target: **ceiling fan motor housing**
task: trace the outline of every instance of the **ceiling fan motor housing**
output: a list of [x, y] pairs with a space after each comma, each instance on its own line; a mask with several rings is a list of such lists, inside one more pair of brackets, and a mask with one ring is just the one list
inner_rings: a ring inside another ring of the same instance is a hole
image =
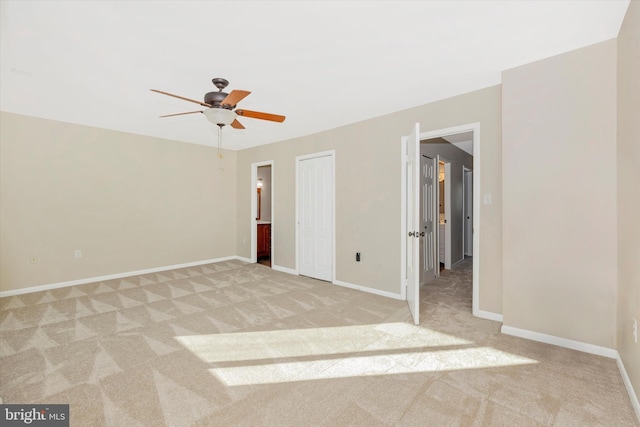
[[218, 91], [220, 92], [209, 92], [205, 94], [204, 98], [204, 102], [211, 105], [215, 108], [222, 108], [231, 109], [235, 106], [225, 105], [221, 105], [221, 102], [226, 98], [228, 94], [224, 92]]

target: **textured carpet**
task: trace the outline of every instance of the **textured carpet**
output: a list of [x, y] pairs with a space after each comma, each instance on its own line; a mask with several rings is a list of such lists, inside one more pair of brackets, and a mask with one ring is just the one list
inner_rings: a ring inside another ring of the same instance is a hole
[[614, 360], [499, 334], [499, 323], [471, 317], [471, 259], [421, 290], [421, 326], [412, 325], [406, 303], [272, 270], [262, 265], [231, 261], [4, 298], [0, 299], [0, 396], [4, 403], [69, 403], [71, 426], [174, 426], [285, 425], [308, 426], [382, 425], [439, 426], [639, 426]]

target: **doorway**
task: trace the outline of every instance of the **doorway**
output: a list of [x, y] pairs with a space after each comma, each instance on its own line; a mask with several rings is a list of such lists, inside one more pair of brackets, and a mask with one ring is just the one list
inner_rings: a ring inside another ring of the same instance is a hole
[[275, 264], [274, 253], [275, 244], [274, 233], [274, 196], [275, 192], [274, 165], [274, 161], [266, 161], [262, 162], [252, 163], [250, 184], [251, 188], [251, 217], [250, 221], [251, 225], [251, 254], [250, 261], [254, 263], [259, 263], [271, 267]]
[[257, 178], [256, 187], [257, 207], [256, 211], [257, 241], [256, 257], [258, 263], [266, 266], [271, 267], [271, 229], [272, 225], [271, 221], [272, 207], [272, 165], [257, 166]]
[[[472, 203], [467, 203], [471, 208], [473, 213], [470, 218], [472, 225], [471, 237], [472, 243], [472, 266], [473, 270], [472, 277], [472, 315], [481, 316], [479, 305], [480, 284], [479, 277], [479, 249], [480, 239], [479, 216], [480, 180], [480, 123], [473, 123], [454, 127], [419, 133], [419, 138], [415, 139], [408, 137], [402, 137], [403, 145], [411, 143], [420, 146], [420, 141], [437, 138], [441, 138], [472, 155], [470, 171], [473, 181], [471, 188]], [[408, 223], [407, 210], [410, 209], [409, 200], [405, 195], [407, 189], [419, 184], [419, 176], [405, 173], [409, 167], [410, 157], [406, 153], [411, 151], [403, 148], [403, 156], [402, 213], [402, 225], [401, 230], [404, 241], [416, 225]], [[450, 199], [459, 200], [460, 204], [459, 208], [454, 206], [448, 211], [450, 215], [453, 209], [461, 215], [456, 214], [456, 223], [460, 223], [457, 231], [455, 245], [461, 246], [455, 250], [464, 259], [464, 247], [462, 235], [463, 231], [462, 189], [463, 173], [456, 173], [459, 183], [454, 184], [448, 191], [455, 193]], [[409, 249], [405, 250], [403, 245], [401, 256], [401, 271], [403, 283], [408, 283], [409, 272], [412, 270]], [[452, 177], [451, 164], [448, 172], [445, 161], [445, 185], [448, 177]], [[401, 289], [409, 301], [409, 286]], [[445, 218], [450, 227], [452, 220], [448, 216], [445, 206]], [[467, 145], [464, 149], [453, 142], [455, 142]], [[454, 265], [458, 260], [449, 260]], [[456, 171], [461, 171], [462, 167], [456, 167]], [[453, 160], [447, 156], [447, 162]], [[461, 142], [460, 138], [469, 139]], [[408, 182], [415, 179], [414, 184]]]
[[453, 205], [451, 202], [451, 163], [439, 155], [437, 155], [438, 165], [438, 184], [437, 188], [438, 208], [437, 256], [436, 261], [439, 267], [440, 272], [446, 269], [450, 270], [452, 265], [451, 258], [451, 251], [452, 247], [451, 242], [452, 235], [451, 230], [451, 217]]

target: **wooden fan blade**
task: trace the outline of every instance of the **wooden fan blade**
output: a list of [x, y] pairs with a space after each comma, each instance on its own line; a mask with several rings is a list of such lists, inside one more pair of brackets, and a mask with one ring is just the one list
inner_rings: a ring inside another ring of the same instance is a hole
[[190, 111], [192, 112], [187, 112], [172, 114], [160, 116], [160, 118], [175, 116], [190, 114], [199, 113], [203, 113], [203, 111]]
[[199, 105], [212, 108], [212, 105], [199, 101], [191, 99], [177, 95], [162, 91], [153, 89], [150, 89], [151, 91], [170, 96], [180, 99], [199, 104]]
[[221, 102], [222, 105], [228, 105], [233, 106], [250, 94], [252, 92], [241, 90], [232, 90]]
[[272, 121], [279, 122], [283, 122], [286, 117], [284, 116], [267, 113], [247, 110], [235, 110], [236, 114], [240, 116]]
[[236, 119], [231, 123], [231, 127], [233, 127], [235, 129], [245, 129], [245, 127]]

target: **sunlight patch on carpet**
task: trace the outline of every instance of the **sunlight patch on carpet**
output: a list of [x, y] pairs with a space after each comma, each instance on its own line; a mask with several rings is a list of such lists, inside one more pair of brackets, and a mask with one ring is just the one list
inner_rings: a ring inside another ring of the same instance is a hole
[[428, 347], [459, 346], [473, 344], [470, 341], [407, 323], [386, 323], [382, 324], [362, 325], [287, 330], [277, 330], [219, 334], [179, 336], [174, 338], [205, 363], [259, 360], [290, 357], [314, 356], [369, 351], [413, 349]]
[[404, 374], [471, 369], [491, 368], [538, 363], [536, 360], [501, 351], [490, 347], [474, 347], [462, 349], [418, 352], [368, 356], [357, 356], [326, 360], [287, 362], [248, 366], [225, 367], [209, 369], [212, 374], [227, 386], [257, 385], [301, 381], [319, 380], [369, 376]]
[[539, 363], [535, 360], [488, 347], [475, 347], [474, 342], [412, 324], [399, 322], [379, 324], [285, 330], [178, 336], [174, 338], [205, 363], [221, 365], [209, 369], [210, 373], [227, 386], [236, 386], [355, 377], [502, 367]]

